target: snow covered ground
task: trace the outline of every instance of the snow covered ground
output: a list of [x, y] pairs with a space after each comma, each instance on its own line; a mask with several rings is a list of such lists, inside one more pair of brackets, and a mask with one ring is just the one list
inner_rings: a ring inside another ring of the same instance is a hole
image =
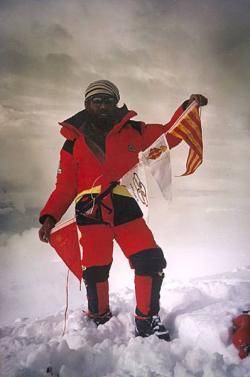
[[250, 308], [250, 266], [227, 273], [185, 281], [171, 280], [167, 278], [163, 288], [161, 302], [162, 306], [161, 315], [163, 321], [169, 328], [174, 339], [169, 344], [154, 337], [145, 339], [133, 337], [134, 328], [133, 321], [134, 295], [130, 287], [111, 295], [111, 305], [114, 316], [108, 323], [98, 328], [84, 318], [81, 307], [68, 311], [67, 332], [63, 337], [64, 311], [37, 320], [25, 318], [17, 319], [13, 325], [2, 327], [0, 333], [1, 377], [37, 377], [48, 376], [46, 369], [51, 367], [55, 376], [59, 373], [60, 377], [125, 377], [161, 377], [250, 377], [250, 357], [240, 361], [237, 351], [231, 343], [232, 319], [244, 309]]

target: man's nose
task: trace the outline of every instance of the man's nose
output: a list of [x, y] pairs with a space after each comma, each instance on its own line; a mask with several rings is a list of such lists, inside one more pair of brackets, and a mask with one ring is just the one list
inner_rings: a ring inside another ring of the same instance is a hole
[[106, 105], [103, 101], [100, 106], [101, 111], [102, 110], [106, 110], [107, 108], [107, 103]]

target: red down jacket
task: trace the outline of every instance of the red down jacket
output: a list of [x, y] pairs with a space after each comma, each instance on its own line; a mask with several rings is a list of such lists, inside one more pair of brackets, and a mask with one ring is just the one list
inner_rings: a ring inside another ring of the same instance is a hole
[[[91, 189], [97, 194], [103, 192], [113, 181], [117, 181], [134, 166], [138, 163], [138, 153], [146, 149], [161, 135], [167, 132], [184, 111], [186, 102], [178, 108], [168, 123], [164, 125], [158, 124], [146, 124], [142, 122], [130, 120], [138, 114], [134, 111], [129, 111], [125, 105], [120, 109], [120, 118], [108, 134], [105, 141], [105, 155], [103, 159], [95, 151], [84, 131], [84, 126], [86, 118], [86, 110], [81, 111], [72, 117], [58, 124], [62, 125], [61, 134], [67, 139], [60, 153], [60, 163], [57, 175], [56, 186], [40, 214], [40, 221], [42, 224], [47, 216], [51, 216], [58, 222], [76, 197], [81, 193], [81, 197]], [[166, 135], [170, 148], [174, 147], [182, 141], [171, 135]]]

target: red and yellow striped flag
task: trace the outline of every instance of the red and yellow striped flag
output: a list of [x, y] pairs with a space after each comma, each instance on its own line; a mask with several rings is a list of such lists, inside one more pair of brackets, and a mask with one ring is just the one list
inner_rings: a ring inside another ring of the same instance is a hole
[[190, 147], [188, 156], [186, 164], [186, 172], [182, 174], [182, 176], [189, 175], [195, 172], [198, 167], [202, 162], [203, 158], [203, 148], [202, 135], [201, 122], [199, 112], [199, 107], [197, 102], [193, 102], [185, 111], [182, 115], [177, 121], [171, 128], [168, 132], [174, 136], [185, 141]]

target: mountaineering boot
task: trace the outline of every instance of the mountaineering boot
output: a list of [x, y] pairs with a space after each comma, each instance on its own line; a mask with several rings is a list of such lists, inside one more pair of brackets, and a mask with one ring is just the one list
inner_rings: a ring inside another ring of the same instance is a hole
[[87, 318], [95, 323], [97, 327], [100, 325], [104, 324], [109, 321], [112, 317], [112, 313], [108, 310], [108, 311], [101, 315], [89, 312], [84, 312], [84, 313], [87, 317]]
[[135, 336], [147, 337], [152, 335], [156, 335], [158, 338], [167, 341], [171, 341], [169, 332], [166, 328], [161, 322], [160, 318], [157, 314], [153, 316], [149, 317], [142, 318], [144, 317], [136, 317], [135, 320]]
[[111, 264], [107, 265], [101, 266], [95, 266], [87, 268], [83, 271], [83, 277], [86, 289], [88, 304], [88, 312], [85, 312], [86, 317], [91, 320], [98, 326], [107, 322], [112, 316], [109, 307], [109, 285], [108, 280]]

